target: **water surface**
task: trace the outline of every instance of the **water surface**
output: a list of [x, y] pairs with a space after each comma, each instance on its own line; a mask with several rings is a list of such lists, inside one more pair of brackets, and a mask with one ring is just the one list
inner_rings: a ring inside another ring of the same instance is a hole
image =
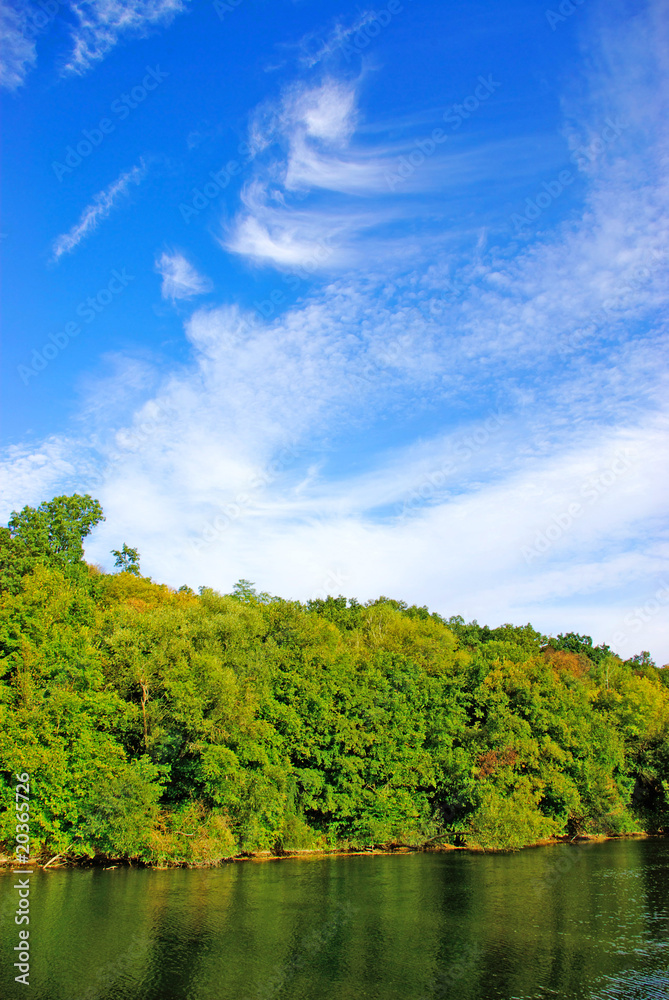
[[2, 997], [30, 997], [34, 1000], [452, 1000], [538, 1000], [584, 998], [595, 1000], [658, 1000], [669, 996], [669, 840], [630, 840], [604, 843], [536, 848], [509, 855], [439, 854], [328, 858], [236, 864], [213, 870], [62, 870], [38, 872], [32, 877], [30, 939], [33, 952], [29, 990], [13, 982], [10, 956], [18, 934], [6, 900], [16, 901], [9, 872], [0, 877]]

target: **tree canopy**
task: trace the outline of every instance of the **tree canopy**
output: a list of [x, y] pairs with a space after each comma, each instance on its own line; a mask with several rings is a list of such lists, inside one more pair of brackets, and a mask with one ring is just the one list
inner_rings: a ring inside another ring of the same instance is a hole
[[83, 541], [97, 524], [104, 520], [101, 504], [89, 495], [75, 494], [71, 496], [58, 496], [36, 508], [26, 506], [19, 512], [14, 511], [6, 528], [0, 528], [0, 586], [15, 592], [24, 574], [40, 564], [58, 567], [71, 575], [77, 573], [83, 564]]
[[[246, 851], [426, 843], [515, 848], [549, 837], [667, 830], [669, 823], [669, 692], [665, 675], [644, 652], [624, 662], [586, 636], [569, 633], [548, 639], [529, 625], [491, 628], [384, 597], [363, 604], [340, 595], [301, 603], [257, 592], [251, 581], [241, 579], [230, 594], [161, 586], [140, 575], [137, 552], [124, 544], [117, 573], [105, 574], [82, 561], [82, 541], [103, 516], [99, 504], [89, 497], [62, 497], [14, 515], [0, 535], [3, 574], [0, 598], [0, 779], [7, 803], [15, 772], [28, 771], [34, 777], [32, 838], [42, 851], [139, 859], [150, 863], [209, 864]], [[7, 808], [0, 816], [0, 840], [10, 843], [15, 815]]]
[[97, 524], [104, 520], [101, 504], [88, 495], [75, 494], [71, 496], [61, 496], [41, 504], [38, 508], [24, 507], [20, 513], [14, 512], [7, 525], [12, 538], [24, 544], [31, 553], [75, 563], [83, 559], [83, 540]]

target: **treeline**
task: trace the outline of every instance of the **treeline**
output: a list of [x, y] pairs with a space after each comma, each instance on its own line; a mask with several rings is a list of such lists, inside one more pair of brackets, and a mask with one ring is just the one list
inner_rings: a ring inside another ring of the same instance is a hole
[[[656, 668], [646, 652], [625, 662], [584, 635], [542, 636], [529, 625], [487, 628], [382, 597], [365, 605], [341, 597], [298, 603], [258, 593], [243, 580], [226, 596], [209, 589], [176, 591], [140, 576], [138, 552], [125, 546], [116, 553], [119, 572], [109, 575], [83, 562], [83, 539], [103, 517], [98, 501], [74, 495], [20, 511], [0, 531], [0, 771], [4, 804], [11, 806], [16, 772], [28, 771], [32, 779], [32, 842], [35, 853], [139, 859], [151, 863], [209, 864], [243, 852], [439, 843], [512, 849], [553, 836], [667, 831], [669, 827], [669, 671]], [[0, 820], [0, 838], [8, 855], [13, 841], [14, 809], [5, 807]]]

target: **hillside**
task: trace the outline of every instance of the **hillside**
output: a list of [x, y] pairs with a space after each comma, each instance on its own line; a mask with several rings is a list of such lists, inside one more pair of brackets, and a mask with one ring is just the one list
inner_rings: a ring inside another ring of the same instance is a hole
[[[89, 497], [59, 497], [35, 510], [27, 507], [0, 530], [0, 768], [5, 802], [11, 801], [16, 773], [30, 773], [33, 854], [134, 859], [156, 864], [209, 864], [243, 852], [428, 843], [513, 849], [554, 836], [666, 831], [669, 826], [669, 694], [666, 675], [644, 654], [625, 662], [581, 635], [542, 636], [529, 625], [491, 629], [382, 597], [365, 605], [340, 597], [300, 603], [258, 593], [244, 580], [229, 594], [170, 589], [141, 576], [135, 549], [116, 553], [121, 572], [106, 575], [83, 561], [83, 539], [102, 518], [102, 509]], [[2, 812], [0, 835], [6, 854], [13, 848], [14, 807]]]

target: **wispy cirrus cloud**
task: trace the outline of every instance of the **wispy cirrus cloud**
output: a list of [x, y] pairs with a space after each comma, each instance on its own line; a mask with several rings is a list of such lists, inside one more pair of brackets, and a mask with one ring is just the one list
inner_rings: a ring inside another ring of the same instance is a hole
[[[226, 229], [222, 245], [259, 263], [283, 268], [301, 263], [326, 272], [346, 265], [355, 266], [361, 255], [379, 261], [407, 253], [406, 224], [412, 227], [417, 245], [434, 245], [433, 233], [443, 231], [443, 220], [448, 218], [451, 240], [471, 232], [471, 223], [462, 213], [463, 189], [485, 185], [492, 213], [500, 216], [499, 202], [507, 186], [518, 187], [525, 176], [534, 177], [537, 169], [555, 169], [564, 163], [564, 144], [552, 138], [519, 135], [488, 138], [483, 142], [445, 125], [451, 106], [367, 126], [358, 107], [362, 80], [340, 79], [331, 73], [316, 82], [301, 81], [286, 87], [277, 100], [264, 103], [255, 111], [249, 129], [249, 144], [255, 155], [253, 175], [241, 191], [242, 206]], [[337, 236], [338, 252], [322, 255], [320, 247]], [[490, 100], [499, 85], [495, 80], [483, 90]], [[463, 217], [454, 225], [453, 214]]]
[[65, 254], [72, 252], [108, 216], [127, 192], [131, 185], [141, 183], [148, 171], [142, 159], [139, 164], [122, 174], [110, 185], [102, 191], [95, 195], [92, 201], [83, 211], [78, 222], [66, 233], [60, 235], [54, 240], [51, 259], [54, 264]]
[[142, 36], [154, 27], [167, 25], [179, 14], [186, 10], [189, 0], [75, 0], [71, 5], [78, 22], [72, 33], [73, 50], [65, 66], [66, 71], [82, 74], [102, 59], [124, 38]]
[[368, 25], [378, 19], [378, 15], [374, 10], [362, 12], [351, 24], [347, 25], [338, 20], [327, 33], [319, 32], [314, 32], [304, 35], [297, 45], [299, 53], [299, 63], [309, 70], [322, 61], [326, 61], [341, 50], [351, 38]]
[[199, 274], [183, 254], [177, 251], [170, 252], [164, 251], [156, 261], [156, 269], [162, 278], [161, 293], [163, 298], [175, 300], [180, 299], [189, 299], [206, 293], [212, 290], [212, 284], [209, 279]]
[[[316, 270], [326, 262], [328, 269], [352, 258], [343, 248], [356, 234], [391, 220], [388, 210], [381, 207], [318, 202], [307, 204], [304, 199], [313, 192], [357, 200], [362, 196], [376, 197], [384, 195], [384, 170], [389, 170], [391, 159], [372, 150], [349, 148], [359, 119], [355, 84], [330, 77], [315, 85], [298, 84], [287, 88], [278, 102], [263, 105], [255, 114], [249, 130], [249, 145], [258, 158], [255, 176], [246, 184], [242, 194], [243, 209], [238, 213], [223, 241], [228, 250], [280, 267], [315, 264]], [[330, 247], [324, 258], [319, 248], [322, 244]]]
[[306, 272], [335, 269], [352, 262], [354, 240], [365, 230], [378, 227], [382, 219], [381, 213], [359, 206], [357, 212], [341, 213], [329, 206], [287, 208], [285, 201], [270, 187], [258, 179], [247, 184], [242, 194], [243, 210], [238, 214], [232, 230], [221, 242], [226, 249], [247, 257], [261, 264], [269, 263], [281, 269], [302, 269]]
[[22, 85], [28, 72], [36, 63], [36, 49], [34, 38], [30, 37], [27, 5], [19, 0], [4, 0], [0, 7], [0, 87], [13, 91]]
[[118, 43], [128, 38], [144, 36], [154, 28], [168, 26], [176, 16], [186, 10], [190, 0], [54, 0], [49, 6], [32, 3], [28, 0], [4, 0], [0, 6], [0, 87], [14, 91], [23, 84], [28, 73], [37, 62], [35, 38], [48, 22], [63, 11], [70, 21], [73, 16], [76, 22], [71, 29], [72, 49], [62, 64], [64, 73], [74, 73], [82, 75], [103, 59]]

